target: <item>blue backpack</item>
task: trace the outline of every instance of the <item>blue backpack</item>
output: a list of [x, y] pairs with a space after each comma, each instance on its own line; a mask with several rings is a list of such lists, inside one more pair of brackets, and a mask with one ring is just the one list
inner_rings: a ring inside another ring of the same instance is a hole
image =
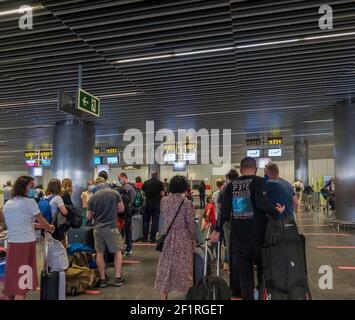
[[54, 195], [51, 196], [45, 199], [44, 197], [39, 201], [38, 206], [42, 215], [48, 222], [48, 223], [52, 223], [52, 214], [51, 210], [50, 201], [56, 196]]

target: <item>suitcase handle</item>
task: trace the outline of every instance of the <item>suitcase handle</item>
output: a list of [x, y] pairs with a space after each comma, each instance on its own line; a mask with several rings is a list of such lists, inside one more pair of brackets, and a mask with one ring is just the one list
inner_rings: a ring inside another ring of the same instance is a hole
[[[210, 237], [211, 233], [211, 225], [208, 230], [207, 235], [205, 239], [205, 251], [204, 276], [205, 278], [207, 275], [208, 255], [208, 241], [212, 240], [211, 239]], [[221, 276], [220, 275], [220, 257], [221, 245], [221, 241], [218, 241], [217, 244], [217, 277]]]
[[[205, 258], [204, 263], [205, 261], [204, 268], [204, 277], [208, 276], [207, 275], [208, 256], [208, 246], [207, 242], [211, 240], [210, 238], [206, 238], [205, 241]], [[218, 241], [217, 244], [217, 277], [221, 276], [220, 275], [220, 259], [221, 245], [221, 241]]]

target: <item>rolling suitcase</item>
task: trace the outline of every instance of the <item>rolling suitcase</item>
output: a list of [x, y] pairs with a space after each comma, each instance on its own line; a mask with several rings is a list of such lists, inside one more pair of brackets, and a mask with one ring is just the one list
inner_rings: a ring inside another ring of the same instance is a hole
[[87, 226], [76, 229], [70, 228], [68, 231], [68, 244], [77, 243], [81, 243], [86, 245], [94, 249], [94, 246], [93, 227], [85, 227]]
[[52, 271], [49, 267], [47, 261], [47, 256], [48, 248], [45, 247], [44, 254], [44, 267], [41, 273], [40, 286], [40, 300], [65, 300], [66, 294], [66, 282], [65, 271]]
[[195, 219], [196, 238], [197, 246], [199, 246], [203, 244], [203, 236], [201, 230], [201, 228], [199, 223], [199, 219], [197, 216]]
[[311, 296], [308, 283], [307, 272], [305, 249], [305, 240], [304, 236], [299, 234], [296, 224], [293, 218], [287, 217], [288, 218], [277, 219], [270, 217], [267, 223], [265, 235], [265, 241], [262, 249], [263, 265], [263, 280], [260, 298], [262, 300], [310, 300]]
[[139, 240], [143, 238], [143, 216], [141, 215], [134, 215], [132, 218], [132, 240], [135, 241]]
[[231, 300], [231, 294], [230, 289], [226, 282], [220, 275], [220, 251], [221, 245], [218, 241], [217, 264], [217, 276], [212, 276], [208, 275], [208, 250], [207, 239], [206, 239], [204, 259], [204, 277], [197, 282], [194, 286], [190, 288], [186, 296], [187, 300]]
[[212, 258], [212, 254], [210, 249], [207, 244], [197, 246], [193, 255], [193, 283], [196, 284], [201, 280], [204, 276], [205, 246], [207, 246], [208, 251], [207, 258], [208, 259], [207, 264], [207, 275], [210, 275], [210, 269]]

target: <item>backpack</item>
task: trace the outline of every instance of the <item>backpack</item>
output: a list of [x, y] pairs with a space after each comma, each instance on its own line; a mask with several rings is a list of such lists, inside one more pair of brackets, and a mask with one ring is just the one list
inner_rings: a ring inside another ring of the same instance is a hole
[[76, 229], [80, 228], [81, 227], [83, 218], [81, 213], [79, 209], [72, 205], [67, 205], [65, 206], [68, 212], [67, 216], [66, 216], [71, 228]]
[[136, 189], [136, 194], [135, 198], [133, 202], [133, 207], [135, 208], [139, 208], [143, 205], [144, 201], [143, 195], [141, 190], [140, 189]]
[[41, 198], [39, 202], [38, 201], [38, 206], [42, 215], [47, 221], [47, 222], [51, 224], [53, 219], [51, 210], [50, 201], [56, 196], [54, 195], [49, 196], [51, 197], [45, 198], [46, 197]]

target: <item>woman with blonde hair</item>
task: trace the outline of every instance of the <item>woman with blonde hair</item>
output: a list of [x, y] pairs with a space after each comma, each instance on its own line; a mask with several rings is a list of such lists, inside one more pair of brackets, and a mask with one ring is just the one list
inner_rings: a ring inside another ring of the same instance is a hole
[[62, 197], [65, 205], [73, 205], [71, 197], [73, 192], [73, 184], [71, 179], [67, 178], [66, 178], [62, 180]]
[[83, 219], [82, 224], [85, 225], [87, 224], [86, 213], [87, 213], [88, 203], [90, 198], [93, 194], [94, 186], [95, 188], [94, 182], [93, 180], [89, 180], [87, 183], [87, 190], [83, 191], [81, 195], [82, 206], [83, 210], [82, 213], [82, 217]]

